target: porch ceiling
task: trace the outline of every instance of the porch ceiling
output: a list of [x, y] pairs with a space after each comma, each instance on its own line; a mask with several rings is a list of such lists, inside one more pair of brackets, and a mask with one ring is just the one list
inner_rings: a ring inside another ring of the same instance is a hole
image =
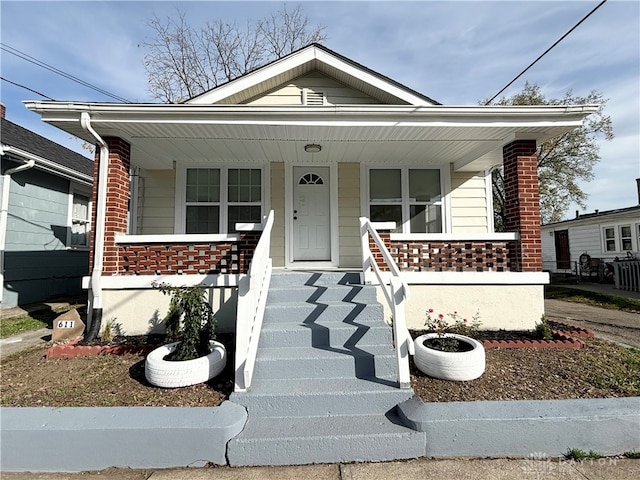
[[[341, 162], [366, 162], [438, 166], [453, 163], [455, 169], [478, 171], [502, 163], [502, 146], [516, 139], [532, 139], [541, 142], [580, 126], [582, 119], [597, 107], [518, 107], [514, 108], [476, 107], [337, 107], [267, 108], [229, 106], [161, 105], [65, 104], [60, 102], [27, 102], [27, 108], [42, 114], [43, 120], [89, 142], [95, 141], [79, 122], [80, 113], [89, 112], [92, 127], [102, 136], [116, 136], [127, 140], [132, 146], [132, 163], [143, 168], [156, 169], [171, 168], [174, 161], [196, 162], [289, 162], [312, 163]], [[304, 152], [304, 144], [313, 143], [323, 146], [321, 152], [312, 154]]]

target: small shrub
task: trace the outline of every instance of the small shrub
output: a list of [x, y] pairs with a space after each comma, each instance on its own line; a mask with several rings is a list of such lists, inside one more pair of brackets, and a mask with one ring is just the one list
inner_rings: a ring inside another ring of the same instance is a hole
[[115, 337], [123, 336], [123, 332], [120, 324], [113, 319], [109, 319], [105, 324], [105, 326], [101, 335], [101, 340], [106, 343], [110, 343], [114, 341]]
[[540, 339], [547, 340], [551, 340], [553, 337], [553, 333], [550, 325], [546, 319], [547, 318], [543, 315], [540, 322], [536, 324], [535, 328], [535, 332], [536, 336]]
[[640, 459], [640, 452], [634, 451], [627, 451], [622, 454], [627, 458], [634, 459]]
[[106, 321], [101, 337], [102, 341], [106, 343], [109, 343], [113, 341], [114, 333], [114, 321], [110, 319]]
[[165, 359], [174, 361], [191, 360], [206, 355], [210, 352], [209, 342], [215, 339], [216, 321], [206, 297], [206, 290], [203, 285], [177, 287], [164, 283], [158, 284], [154, 282], [152, 285], [163, 293], [171, 296], [169, 310], [163, 321], [166, 327], [168, 342], [179, 342], [174, 351]]

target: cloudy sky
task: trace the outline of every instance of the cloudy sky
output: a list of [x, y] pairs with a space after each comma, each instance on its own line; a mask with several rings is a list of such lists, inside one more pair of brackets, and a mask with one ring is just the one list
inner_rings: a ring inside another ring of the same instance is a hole
[[[481, 1], [467, 2], [407, 1], [300, 1], [311, 23], [326, 26], [327, 47], [446, 105], [472, 105], [495, 94], [601, 2], [597, 1]], [[137, 102], [154, 102], [147, 92], [142, 43], [153, 35], [146, 23], [154, 14], [161, 18], [174, 14], [177, 6], [186, 12], [188, 22], [195, 26], [216, 19], [239, 23], [260, 18], [282, 7], [282, 2], [152, 1], [48, 1], [44, 2], [2, 0], [0, 4], [1, 40], [4, 47], [10, 47], [113, 94]], [[568, 89], [583, 97], [595, 89], [608, 99], [606, 113], [612, 117], [615, 139], [610, 142], [601, 141], [601, 161], [595, 170], [596, 180], [582, 186], [589, 195], [587, 211], [628, 207], [638, 203], [635, 181], [640, 175], [640, 4], [637, 0], [609, 0], [504, 93], [508, 96], [521, 90], [526, 80], [539, 85], [547, 98], [561, 98]], [[82, 153], [80, 142], [44, 123], [22, 105], [22, 100], [38, 100], [44, 97], [8, 82], [17, 83], [57, 100], [88, 101], [113, 101], [113, 99], [1, 50], [1, 99], [7, 108], [7, 119]], [[571, 206], [567, 215], [572, 217], [577, 206]]]

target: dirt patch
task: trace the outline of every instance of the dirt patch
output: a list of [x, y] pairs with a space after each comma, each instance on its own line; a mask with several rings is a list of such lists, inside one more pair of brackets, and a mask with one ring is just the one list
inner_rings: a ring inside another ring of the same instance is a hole
[[509, 349], [486, 349], [486, 372], [478, 379], [466, 382], [445, 381], [429, 377], [411, 366], [412, 386], [416, 394], [426, 402], [497, 400], [535, 400], [593, 398], [632, 396], [640, 394], [640, 351], [627, 349], [596, 338], [585, 338], [586, 347], [581, 349], [533, 349], [529, 348]]
[[[582, 338], [587, 347], [579, 349], [537, 349], [527, 348], [486, 350], [487, 365], [485, 373], [478, 379], [467, 382], [453, 382], [430, 378], [415, 369], [412, 362], [412, 385], [417, 395], [427, 402], [491, 400], [511, 400], [615, 397], [640, 395], [640, 351], [624, 348], [596, 338]], [[144, 379], [144, 355], [104, 355], [63, 359], [45, 359], [48, 344], [5, 358], [0, 364], [0, 377], [2, 381], [0, 405], [29, 407], [38, 406], [60, 407], [67, 406], [172, 406], [180, 407], [201, 406], [216, 406], [229, 397], [233, 389], [233, 351], [228, 347], [234, 343], [231, 339], [220, 336], [219, 340], [227, 346], [229, 360], [223, 373], [205, 384], [175, 389], [164, 389], [152, 386]], [[505, 332], [501, 339], [510, 339]]]
[[[37, 406], [60, 407], [66, 406], [79, 407], [104, 406], [141, 406], [210, 407], [217, 406], [227, 399], [233, 390], [233, 350], [227, 348], [228, 360], [226, 368], [220, 375], [206, 383], [175, 389], [164, 389], [150, 385], [144, 377], [144, 356], [128, 354], [122, 355], [101, 355], [84, 357], [47, 359], [45, 355], [49, 345], [42, 345], [9, 357], [0, 363], [0, 377], [2, 381], [2, 389], [0, 393], [0, 404], [4, 406], [32, 407]], [[228, 345], [233, 343], [219, 335], [219, 340]]]

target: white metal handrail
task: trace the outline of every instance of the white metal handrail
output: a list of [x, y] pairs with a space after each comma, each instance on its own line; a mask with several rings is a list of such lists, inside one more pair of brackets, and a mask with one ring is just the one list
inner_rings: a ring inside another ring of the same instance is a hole
[[261, 237], [257, 245], [247, 274], [240, 279], [238, 287], [238, 299], [236, 324], [235, 381], [235, 391], [245, 391], [250, 387], [254, 370], [258, 345], [272, 269], [272, 260], [270, 256], [270, 246], [271, 232], [274, 220], [274, 213], [272, 209], [264, 221]]
[[[414, 344], [406, 325], [404, 303], [409, 297], [409, 291], [408, 284], [400, 277], [400, 271], [378, 233], [367, 217], [360, 217], [360, 231], [362, 251], [362, 262], [363, 274], [366, 282], [368, 270], [372, 270], [384, 294], [392, 314], [392, 323], [398, 369], [398, 381], [400, 388], [410, 388], [409, 355], [414, 355]], [[376, 260], [373, 256], [369, 247], [369, 235], [373, 239], [390, 271], [390, 275], [387, 286]]]

